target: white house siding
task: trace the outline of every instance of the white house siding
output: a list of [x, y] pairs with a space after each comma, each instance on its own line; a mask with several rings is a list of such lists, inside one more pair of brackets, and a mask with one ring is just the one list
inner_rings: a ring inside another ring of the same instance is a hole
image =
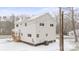
[[[51, 15], [47, 14], [46, 14], [38, 18], [35, 19], [37, 19], [36, 22], [37, 20], [36, 24], [37, 23], [36, 27], [36, 31], [38, 31], [35, 33], [39, 34], [40, 37], [39, 38], [35, 38], [40, 42], [44, 42], [46, 40], [47, 41], [51, 41], [56, 39], [56, 24], [54, 20], [56, 20], [49, 16]], [[44, 23], [44, 26], [40, 26], [40, 23]], [[50, 27], [50, 23], [51, 24], [55, 25], [52, 27]], [[48, 36], [46, 38], [46, 34], [48, 34]]]
[[[21, 28], [21, 33], [23, 33], [23, 36], [21, 36], [22, 39], [20, 40], [24, 41], [29, 42], [34, 44], [36, 42], [34, 42], [36, 30], [36, 26], [35, 21], [31, 22], [23, 22], [28, 24], [26, 25], [28, 26], [23, 26], [23, 28]], [[28, 34], [31, 34], [31, 37], [28, 37]]]
[[[21, 39], [23, 41], [28, 42], [34, 44], [43, 43], [41, 42], [47, 41], [51, 41], [56, 39], [56, 20], [52, 18], [50, 14], [48, 13], [45, 14], [35, 18], [32, 18], [27, 21], [25, 20], [24, 22], [24, 20], [21, 22], [16, 24], [20, 24], [18, 25], [20, 26], [15, 28], [19, 31], [20, 29]], [[40, 26], [40, 23], [44, 23], [44, 26]], [[51, 24], [55, 25], [52, 27], [50, 27], [50, 23]], [[28, 34], [31, 34], [31, 37], [28, 37]], [[39, 37], [35, 36], [38, 34], [39, 34]], [[25, 26], [25, 23], [27, 23], [27, 26]], [[46, 35], [46, 34], [48, 34], [47, 38]], [[22, 24], [21, 25], [21, 23], [22, 23]]]
[[[21, 27], [20, 23], [18, 23], [16, 23], [15, 26], [15, 31], [16, 34], [14, 35], [19, 35], [19, 32], [22, 30], [20, 29]], [[16, 27], [17, 24], [18, 24], [18, 27]]]
[[[45, 32], [47, 24], [45, 23], [47, 22], [45, 18], [47, 16], [44, 15], [42, 16], [41, 16], [38, 18], [36, 18], [36, 34], [39, 34], [39, 38], [36, 37], [36, 40], [39, 42], [37, 43], [44, 42], [46, 40], [45, 35], [46, 32]], [[40, 23], [44, 23], [44, 26], [40, 26]], [[43, 18], [43, 16], [44, 16], [44, 17]]]

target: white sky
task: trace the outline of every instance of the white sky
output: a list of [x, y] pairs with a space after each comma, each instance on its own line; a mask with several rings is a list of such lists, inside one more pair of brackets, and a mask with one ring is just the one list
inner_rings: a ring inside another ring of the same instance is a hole
[[58, 12], [58, 10], [57, 12], [58, 8], [48, 7], [50, 8], [46, 7], [0, 7], [0, 15], [7, 15], [16, 14], [14, 15], [21, 14], [28, 14], [32, 15], [33, 14], [34, 15], [40, 13], [49, 12], [54, 13], [54, 14]]

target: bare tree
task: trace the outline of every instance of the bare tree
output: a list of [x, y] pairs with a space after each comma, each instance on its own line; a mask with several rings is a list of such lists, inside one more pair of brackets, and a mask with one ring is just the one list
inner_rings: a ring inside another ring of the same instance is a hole
[[78, 41], [76, 32], [75, 28], [76, 30], [75, 26], [74, 15], [74, 11], [72, 6], [72, 21], [73, 29], [75, 37], [75, 42], [77, 42]]

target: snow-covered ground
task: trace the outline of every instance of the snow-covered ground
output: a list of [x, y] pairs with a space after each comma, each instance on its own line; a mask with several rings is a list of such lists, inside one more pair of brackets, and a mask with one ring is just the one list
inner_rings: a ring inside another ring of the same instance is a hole
[[[24, 51], [59, 51], [59, 38], [58, 40], [57, 38], [55, 43], [51, 43], [47, 46], [43, 45], [37, 46], [36, 47], [23, 43], [19, 42], [15, 42], [11, 41], [13, 39], [11, 37], [7, 37], [1, 38], [0, 36], [0, 50], [6, 50], [10, 51], [11, 50]], [[70, 39], [66, 38], [64, 41], [64, 47], [65, 51], [76, 51], [77, 50], [78, 52], [79, 48], [78, 43], [75, 44], [73, 37], [72, 39]]]

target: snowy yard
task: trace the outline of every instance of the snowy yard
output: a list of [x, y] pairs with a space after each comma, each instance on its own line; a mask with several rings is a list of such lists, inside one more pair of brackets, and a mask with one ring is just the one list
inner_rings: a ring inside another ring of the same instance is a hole
[[[18, 42], [14, 42], [10, 40], [13, 38], [9, 37], [3, 37], [5, 38], [0, 37], [0, 50], [10, 50], [8, 51], [12, 50], [23, 51], [59, 51], [59, 40], [57, 38], [55, 43], [51, 43], [47, 46], [43, 45], [37, 46], [35, 47], [24, 43]], [[78, 52], [79, 48], [78, 43], [75, 44], [74, 39], [67, 39], [67, 37], [64, 41], [64, 47], [65, 51], [76, 51], [77, 50]]]

